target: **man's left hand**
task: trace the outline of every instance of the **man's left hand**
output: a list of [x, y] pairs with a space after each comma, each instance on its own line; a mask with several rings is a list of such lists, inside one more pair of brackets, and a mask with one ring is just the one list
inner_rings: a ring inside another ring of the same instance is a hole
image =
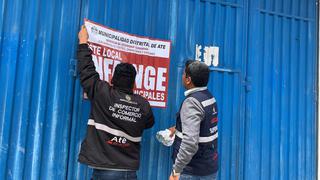
[[179, 180], [179, 177], [181, 176], [174, 176], [170, 175], [169, 180]]
[[79, 44], [86, 44], [88, 41], [88, 33], [86, 28], [83, 24], [81, 27], [81, 29], [78, 34], [79, 42]]

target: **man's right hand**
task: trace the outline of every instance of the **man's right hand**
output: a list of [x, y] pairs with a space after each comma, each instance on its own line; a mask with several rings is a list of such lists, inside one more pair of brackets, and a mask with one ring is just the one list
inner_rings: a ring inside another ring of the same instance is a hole
[[86, 44], [88, 41], [88, 33], [86, 28], [83, 24], [81, 27], [81, 29], [78, 34], [79, 42], [79, 44]]

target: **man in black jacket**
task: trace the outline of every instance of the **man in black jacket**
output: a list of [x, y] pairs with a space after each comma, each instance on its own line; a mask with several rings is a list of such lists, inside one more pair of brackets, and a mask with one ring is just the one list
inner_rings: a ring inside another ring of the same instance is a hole
[[83, 25], [78, 35], [79, 41], [79, 45], [77, 54], [78, 62], [78, 67], [80, 74], [80, 78], [82, 86], [88, 97], [91, 102], [91, 110], [88, 123], [87, 135], [82, 143], [79, 158], [79, 162], [86, 164], [93, 168], [93, 179], [137, 179], [136, 172], [139, 168], [140, 156], [140, 147], [141, 137], [144, 129], [151, 128], [154, 123], [154, 117], [149, 104], [144, 98], [139, 95], [133, 94], [133, 89], [135, 80], [136, 72], [135, 68], [130, 63], [121, 63], [117, 65], [111, 82], [113, 86], [104, 81], [100, 80], [99, 75], [95, 70], [95, 67], [91, 57], [92, 52], [87, 44], [88, 38], [88, 34], [86, 29]]

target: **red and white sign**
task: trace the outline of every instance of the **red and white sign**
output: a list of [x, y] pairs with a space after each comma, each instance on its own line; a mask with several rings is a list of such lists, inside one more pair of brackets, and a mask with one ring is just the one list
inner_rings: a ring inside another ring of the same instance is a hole
[[134, 93], [145, 97], [153, 107], [166, 107], [167, 98], [170, 57], [170, 50], [171, 42], [169, 41], [155, 39], [133, 35], [115, 30], [88, 20], [85, 20], [85, 25], [89, 34], [89, 45], [92, 51], [93, 51], [92, 58], [96, 67], [96, 70], [99, 74], [101, 79], [110, 82], [116, 65], [122, 62], [127, 62], [133, 64], [137, 71], [137, 74], [135, 84]]

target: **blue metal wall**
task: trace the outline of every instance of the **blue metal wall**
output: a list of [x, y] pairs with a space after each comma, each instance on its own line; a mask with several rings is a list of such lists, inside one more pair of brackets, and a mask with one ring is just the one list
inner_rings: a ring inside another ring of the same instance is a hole
[[246, 127], [245, 144], [244, 179], [316, 179], [316, 163], [317, 159], [316, 152], [316, 129], [317, 125], [315, 116], [316, 98], [316, 23], [316, 2], [308, 0], [294, 1], [277, 1], [262, 0], [258, 1], [251, 1], [249, 7], [251, 13], [249, 22], [250, 26], [249, 31], [248, 59], [247, 68], [248, 71], [246, 80], [249, 85], [248, 92], [246, 95]]
[[72, 102], [74, 95], [74, 78], [69, 74], [70, 60], [74, 55], [76, 44], [76, 36], [79, 24], [80, 4], [77, 0], [59, 1], [8, 1], [0, 0], [0, 52], [1, 56], [0, 65], [0, 146], [0, 179], [64, 179], [67, 173], [67, 161], [69, 156], [70, 134], [72, 111]]
[[79, 1], [75, 0], [53, 1], [0, 0], [0, 87], [1, 91], [0, 96], [0, 179], [89, 179], [91, 172], [86, 166], [76, 163], [81, 141], [85, 135], [90, 103], [82, 99], [82, 91], [75, 70], [75, 53], [77, 45], [77, 32], [84, 18], [133, 34], [171, 40], [172, 44], [169, 85], [168, 109], [155, 108], [156, 123], [154, 128], [145, 132], [142, 143], [142, 161], [139, 173], [139, 179], [167, 179], [171, 169], [170, 149], [159, 144], [155, 138], [155, 133], [174, 124], [174, 117], [183, 98], [183, 89], [180, 83], [184, 58], [195, 58], [195, 45], [220, 47], [219, 66], [212, 69], [209, 88], [217, 98], [220, 112], [219, 117], [219, 125], [220, 179], [316, 179], [316, 121], [315, 117], [316, 41], [316, 1], [262, 0], [124, 0]]

